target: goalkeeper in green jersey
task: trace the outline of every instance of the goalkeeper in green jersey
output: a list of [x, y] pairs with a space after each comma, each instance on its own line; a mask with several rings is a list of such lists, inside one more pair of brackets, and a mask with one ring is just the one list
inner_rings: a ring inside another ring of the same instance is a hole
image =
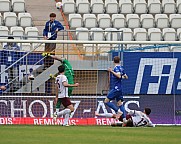
[[[44, 56], [48, 56], [52, 58], [61, 62], [63, 66], [64, 64], [65, 68], [65, 72], [64, 75], [66, 76], [68, 80], [68, 84], [74, 84], [74, 72], [72, 67], [70, 63], [67, 59], [63, 58], [58, 58], [57, 56], [48, 54], [49, 53], [44, 53], [42, 55]], [[73, 87], [68, 87], [68, 94], [69, 98], [71, 96], [73, 91]], [[59, 99], [56, 104], [56, 111], [60, 111], [59, 110], [61, 103], [60, 99]], [[52, 75], [51, 77], [53, 77]]]
[[[63, 74], [67, 77], [68, 81], [68, 84], [74, 84], [74, 72], [72, 67], [70, 63], [67, 59], [63, 58], [58, 58], [58, 57], [54, 55], [50, 55], [49, 53], [44, 53], [41, 55], [48, 57], [50, 57], [61, 62], [63, 66], [64, 64], [65, 68], [65, 74]], [[72, 95], [73, 87], [69, 87], [68, 90], [68, 96], [70, 97]], [[53, 78], [54, 78], [54, 76], [50, 74], [50, 77]]]
[[[74, 72], [70, 63], [67, 59], [63, 58], [59, 58], [54, 55], [51, 55], [49, 56], [56, 60], [60, 61], [62, 64], [63, 65], [65, 66], [65, 76], [66, 76], [68, 80], [68, 84], [74, 84]], [[68, 90], [68, 96], [70, 97], [72, 95], [73, 87], [69, 87]]]

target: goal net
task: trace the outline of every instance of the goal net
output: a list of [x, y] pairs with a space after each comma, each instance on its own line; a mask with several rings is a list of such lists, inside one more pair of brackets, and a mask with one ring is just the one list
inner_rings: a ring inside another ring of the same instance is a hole
[[[167, 43], [163, 44], [137, 43], [125, 42], [104, 44], [100, 42], [85, 43], [77, 41], [74, 43], [65, 40], [64, 43], [56, 41], [57, 45], [55, 52], [49, 52], [50, 54], [60, 58], [64, 57], [69, 61], [73, 68], [74, 72], [74, 82], [80, 83], [79, 87], [74, 88], [72, 95], [70, 98], [74, 106], [75, 110], [71, 115], [70, 124], [83, 125], [108, 125], [114, 120], [95, 117], [95, 112], [104, 113], [110, 112], [113, 113], [115, 112], [104, 104], [104, 100], [112, 86], [111, 74], [107, 71], [108, 67], [113, 67], [113, 56], [120, 56], [121, 60], [121, 63], [124, 67], [129, 79], [122, 81], [124, 98], [125, 100], [124, 105], [127, 113], [128, 112], [133, 109], [138, 110], [142, 110], [146, 107], [150, 107], [152, 110], [150, 117], [155, 124], [181, 124], [181, 109], [180, 105], [181, 85], [181, 76], [180, 72], [181, 66], [181, 50], [180, 45], [168, 44]], [[15, 51], [14, 50], [0, 49], [0, 61], [1, 65], [0, 69], [1, 77], [0, 86], [6, 86], [6, 90], [0, 89], [0, 124], [25, 124], [48, 125], [54, 124], [61, 125], [63, 121], [62, 117], [58, 118], [56, 122], [52, 119], [55, 108], [54, 100], [55, 98], [55, 77], [58, 72], [57, 67], [62, 64], [61, 62], [50, 58], [44, 50], [45, 45], [43, 42], [34, 40], [35, 43], [30, 45], [30, 47], [27, 51], [27, 45], [21, 41], [22, 49]], [[46, 62], [47, 67], [44, 66]], [[61, 106], [60, 110], [64, 108]]]

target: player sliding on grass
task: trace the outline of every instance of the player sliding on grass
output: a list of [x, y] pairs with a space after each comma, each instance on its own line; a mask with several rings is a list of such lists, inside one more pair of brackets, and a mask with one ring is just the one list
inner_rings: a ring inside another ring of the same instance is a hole
[[151, 109], [149, 108], [145, 108], [143, 112], [134, 110], [132, 110], [126, 115], [126, 119], [127, 120], [123, 121], [123, 117], [121, 116], [118, 117], [118, 116], [119, 115], [110, 113], [102, 114], [95, 113], [96, 116], [107, 117], [112, 118], [116, 118], [114, 119], [118, 118], [119, 120], [120, 121], [112, 124], [110, 125], [115, 126], [130, 127], [139, 127], [143, 126], [154, 127], [156, 126], [153, 124], [148, 116], [151, 112]]
[[76, 87], [80, 85], [78, 83], [72, 84], [68, 84], [68, 80], [66, 76], [64, 74], [65, 70], [65, 66], [63, 65], [62, 65], [58, 67], [59, 74], [58, 75], [56, 78], [55, 82], [56, 84], [56, 93], [55, 104], [57, 104], [57, 101], [61, 101], [59, 102], [62, 103], [65, 108], [65, 109], [59, 112], [56, 111], [54, 114], [54, 119], [55, 119], [59, 116], [65, 115], [63, 116], [65, 116], [65, 120], [64, 121], [63, 126], [68, 126], [68, 122], [70, 114], [70, 113], [74, 111], [74, 108], [72, 104], [68, 95], [68, 87]]
[[[109, 92], [106, 99], [104, 101], [105, 104], [109, 107], [113, 109], [118, 116], [118, 118], [120, 114], [121, 116], [122, 114], [123, 120], [126, 120], [125, 115], [126, 117], [125, 109], [123, 105], [123, 100], [124, 102], [122, 91], [122, 79], [128, 79], [128, 77], [125, 72], [123, 67], [120, 64], [120, 58], [119, 56], [115, 56], [113, 62], [114, 60], [114, 67], [113, 71], [110, 67], [108, 70], [108, 71], [113, 74], [112, 75], [113, 87]], [[117, 107], [114, 103], [110, 102], [112, 100], [116, 100], [117, 102]]]

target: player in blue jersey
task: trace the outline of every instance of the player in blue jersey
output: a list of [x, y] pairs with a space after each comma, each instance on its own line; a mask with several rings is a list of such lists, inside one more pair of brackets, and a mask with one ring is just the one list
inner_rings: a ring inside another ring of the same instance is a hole
[[[119, 56], [115, 56], [113, 60], [114, 62], [114, 69], [110, 68], [109, 67], [108, 71], [113, 74], [112, 75], [113, 86], [111, 90], [109, 92], [106, 99], [104, 101], [105, 104], [112, 109], [117, 113], [118, 117], [122, 114], [123, 120], [127, 120], [124, 118], [126, 118], [126, 114], [125, 109], [123, 105], [123, 100], [124, 102], [122, 91], [122, 79], [128, 79], [128, 77], [125, 72], [123, 67], [120, 64], [120, 58]], [[117, 102], [117, 107], [113, 102], [112, 104], [111, 100], [116, 100]]]

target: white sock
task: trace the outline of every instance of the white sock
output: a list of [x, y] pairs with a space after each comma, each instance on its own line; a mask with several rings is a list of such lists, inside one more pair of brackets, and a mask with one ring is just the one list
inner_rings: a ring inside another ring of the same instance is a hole
[[67, 125], [68, 123], [69, 118], [70, 114], [71, 113], [66, 113], [68, 114], [65, 114], [64, 122], [63, 125]]
[[123, 123], [127, 123], [127, 122], [126, 118], [123, 118]]
[[59, 109], [57, 107], [56, 110], [57, 114], [59, 111]]
[[104, 113], [106, 114], [102, 113], [104, 114], [99, 114], [99, 116], [104, 117], [112, 118], [113, 114], [111, 113]]
[[65, 109], [57, 113], [57, 116], [61, 116], [71, 112], [71, 110], [69, 109]]

